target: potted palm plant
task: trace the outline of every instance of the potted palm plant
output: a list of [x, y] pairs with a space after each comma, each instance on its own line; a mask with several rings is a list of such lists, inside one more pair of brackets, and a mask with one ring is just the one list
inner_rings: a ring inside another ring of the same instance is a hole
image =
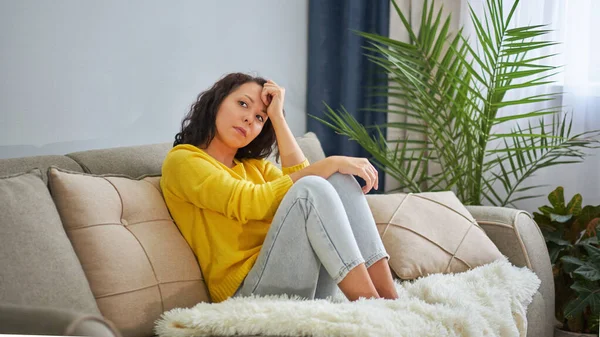
[[[519, 4], [517, 0], [511, 8], [503, 8], [503, 0], [486, 0], [485, 13], [481, 18], [471, 7], [470, 16], [475, 28], [477, 47], [470, 43], [461, 28], [455, 35], [449, 34], [450, 16], [443, 18], [441, 9], [436, 11], [435, 2], [424, 1], [421, 23], [417, 30], [411, 25], [394, 0], [393, 5], [411, 39], [405, 42], [374, 34], [355, 32], [370, 42], [366, 48], [374, 52], [369, 58], [388, 74], [389, 84], [382, 88], [374, 88], [374, 94], [388, 96], [390, 103], [384, 107], [372, 107], [372, 111], [406, 118], [401, 122], [392, 122], [382, 125], [361, 125], [343, 107], [337, 111], [326, 105], [325, 118], [314, 117], [340, 133], [357, 142], [370, 153], [375, 164], [398, 182], [402, 191], [415, 192], [453, 190], [464, 204], [479, 205], [485, 202], [497, 206], [513, 206], [516, 201], [540, 196], [531, 194], [538, 186], [525, 186], [524, 182], [537, 170], [554, 165], [580, 162], [585, 158], [584, 148], [597, 147], [598, 130], [576, 134], [571, 133], [572, 115], [561, 116], [562, 110], [560, 106], [517, 114], [498, 115], [499, 109], [552, 100], [561, 93], [549, 93], [517, 99], [506, 99], [509, 92], [526, 88], [534, 88], [552, 83], [550, 77], [558, 72], [558, 67], [537, 64], [553, 55], [531, 56], [532, 51], [540, 51], [556, 42], [536, 40], [549, 32], [544, 25], [512, 27], [511, 22]], [[381, 129], [405, 131], [409, 135], [401, 139], [386, 139]], [[497, 127], [520, 121], [510, 132], [497, 133]], [[440, 168], [438, 173], [434, 173], [428, 168], [433, 165]]]

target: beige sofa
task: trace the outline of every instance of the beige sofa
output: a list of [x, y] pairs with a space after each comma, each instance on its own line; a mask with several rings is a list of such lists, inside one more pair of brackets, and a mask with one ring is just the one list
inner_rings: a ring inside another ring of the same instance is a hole
[[[153, 332], [147, 327], [136, 331], [117, 328], [135, 316], [140, 305], [110, 313], [122, 323], [114, 324], [105, 318], [101, 309], [105, 304], [106, 296], [100, 298], [90, 287], [90, 277], [79, 263], [84, 260], [89, 263], [89, 257], [77, 256], [62, 225], [54, 204], [48, 204], [50, 194], [47, 189], [47, 169], [52, 166], [75, 172], [91, 173], [96, 175], [119, 174], [134, 177], [159, 174], [163, 158], [172, 146], [168, 143], [85, 151], [63, 155], [0, 159], [0, 186], [0, 333], [27, 334], [110, 336], [150, 336]], [[501, 251], [514, 265], [530, 267], [543, 282], [528, 310], [528, 337], [547, 337], [553, 335], [554, 315], [554, 287], [551, 267], [544, 240], [536, 224], [527, 213], [515, 209], [479, 206], [467, 208]], [[174, 306], [193, 305], [193, 301], [208, 300], [203, 282], [200, 276], [187, 286], [171, 290], [169, 299], [162, 298], [150, 299], [143, 314], [148, 322], [152, 322], [161, 312]], [[320, 143], [314, 134], [309, 133], [297, 140], [310, 161], [314, 162], [324, 157]], [[189, 248], [180, 237], [177, 242], [180, 252], [152, 247], [159, 250], [162, 262], [177, 259], [181, 264], [181, 251], [189, 257]], [[194, 260], [186, 260], [185, 275], [195, 275], [198, 268]], [[166, 297], [165, 285], [156, 277], [157, 296]], [[33, 175], [21, 174], [39, 167], [43, 181]], [[96, 283], [99, 275], [93, 275]], [[106, 249], [113, 249], [109, 244]]]

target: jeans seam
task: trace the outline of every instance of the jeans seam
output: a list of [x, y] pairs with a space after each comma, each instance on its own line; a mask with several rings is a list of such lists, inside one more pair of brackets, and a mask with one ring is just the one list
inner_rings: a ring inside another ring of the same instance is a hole
[[343, 274], [346, 274], [361, 263], [364, 263], [364, 258], [360, 257], [347, 264], [343, 263], [343, 267], [341, 267], [339, 271], [335, 277], [333, 277], [334, 281], [336, 284], [340, 283], [345, 276], [347, 276]]
[[383, 258], [389, 258], [389, 256], [386, 251], [381, 251], [374, 254], [368, 259], [366, 260], [365, 265], [368, 268], [376, 262], [382, 259]]
[[312, 202], [312, 201], [307, 198], [305, 198], [306, 201], [311, 204], [311, 206], [315, 213], [319, 221], [320, 225], [322, 229], [326, 235], [327, 239], [333, 248], [333, 249], [336, 253], [338, 257], [340, 262], [343, 266], [338, 274], [335, 279], [338, 284], [337, 279], [341, 273], [343, 273], [345, 269], [349, 270], [353, 268], [355, 265], [351, 268], [347, 268], [350, 266], [354, 264], [358, 261], [363, 260], [362, 255], [358, 258], [347, 264], [344, 261], [335, 245], [333, 243], [330, 236], [325, 227], [322, 220], [320, 215], [317, 209]]
[[298, 202], [301, 198], [297, 198], [292, 204], [289, 208], [282, 221], [273, 240], [272, 239], [272, 244], [268, 251], [264, 264], [262, 267], [261, 272], [251, 292], [251, 294], [255, 292], [264, 274], [266, 268], [265, 267], [269, 259], [272, 252], [273, 247], [276, 242], [281, 230], [282, 230], [284, 224], [292, 209]]

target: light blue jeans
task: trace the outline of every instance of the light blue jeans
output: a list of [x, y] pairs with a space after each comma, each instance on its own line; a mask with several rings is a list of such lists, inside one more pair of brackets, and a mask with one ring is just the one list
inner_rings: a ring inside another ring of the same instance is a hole
[[265, 295], [289, 294], [311, 299], [335, 295], [337, 285], [347, 274], [350, 270], [362, 263], [368, 267], [383, 258], [388, 258], [366, 199], [357, 181], [353, 176], [336, 173], [327, 180], [317, 176], [309, 176], [301, 178], [292, 186], [283, 199], [277, 211], [255, 264], [234, 296]]

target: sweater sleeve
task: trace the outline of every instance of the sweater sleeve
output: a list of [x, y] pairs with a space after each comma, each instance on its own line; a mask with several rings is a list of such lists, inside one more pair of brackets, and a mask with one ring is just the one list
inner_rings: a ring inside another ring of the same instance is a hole
[[163, 172], [163, 176], [172, 193], [190, 202], [199, 208], [211, 210], [222, 214], [231, 219], [236, 219], [243, 223], [253, 220], [260, 220], [272, 218], [286, 193], [293, 184], [291, 178], [285, 175], [264, 184], [255, 184], [251, 182], [234, 178], [223, 168], [216, 167], [211, 163], [198, 156], [187, 156], [168, 166]]
[[304, 161], [296, 165], [289, 167], [284, 167], [282, 170], [277, 167], [267, 160], [263, 160], [262, 165], [263, 165], [262, 170], [263, 176], [267, 182], [275, 180], [283, 176], [284, 175], [288, 175], [295, 172], [299, 171], [309, 166], [309, 162], [306, 158]]

